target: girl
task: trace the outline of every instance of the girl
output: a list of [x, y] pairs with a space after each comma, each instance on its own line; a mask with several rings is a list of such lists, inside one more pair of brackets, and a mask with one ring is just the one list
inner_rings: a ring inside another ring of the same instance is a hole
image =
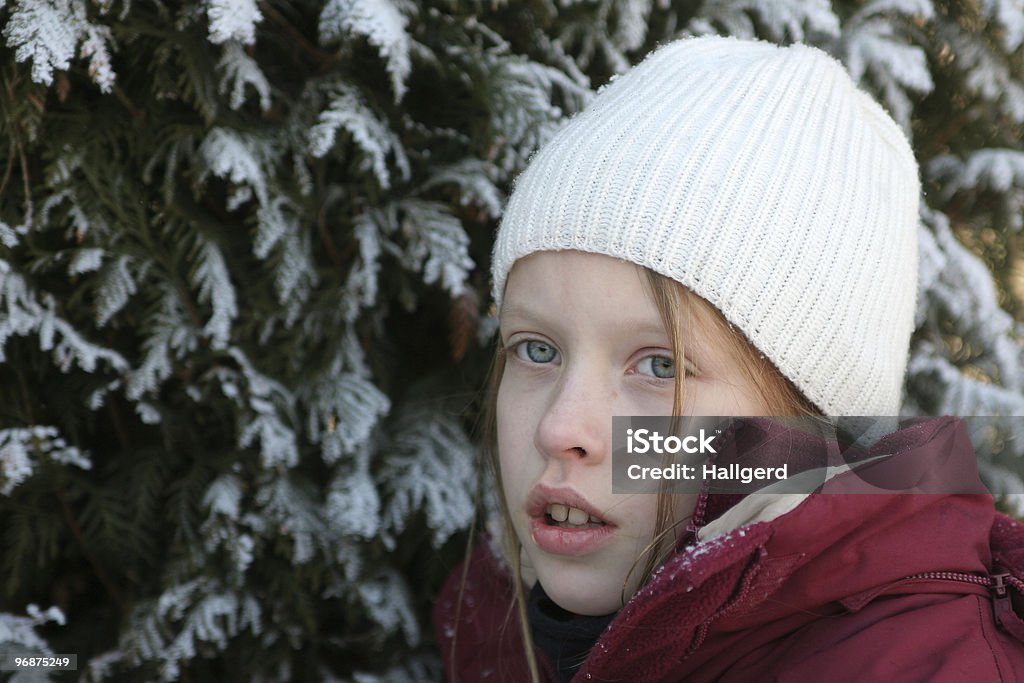
[[[435, 609], [435, 623], [451, 681], [949, 680], [1024, 680], [1024, 624], [1012, 609], [1024, 575], [1024, 526], [995, 513], [989, 495], [793, 493], [784, 495], [614, 494], [612, 488], [612, 415], [897, 415], [913, 322], [917, 277], [918, 170], [905, 136], [883, 110], [855, 86], [839, 64], [817, 49], [708, 37], [668, 44], [600, 92], [588, 109], [562, 128], [518, 179], [496, 240], [492, 270], [501, 334], [489, 399], [489, 448], [505, 529], [453, 572]], [[870, 452], [926, 473], [951, 451], [964, 452], [964, 428], [952, 417], [921, 421], [882, 439]], [[837, 490], [852, 491], [840, 475]]]

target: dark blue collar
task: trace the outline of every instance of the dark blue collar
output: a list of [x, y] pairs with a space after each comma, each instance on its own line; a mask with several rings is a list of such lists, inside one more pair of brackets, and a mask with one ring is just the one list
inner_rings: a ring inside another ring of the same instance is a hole
[[568, 683], [579, 669], [597, 640], [617, 614], [600, 616], [582, 616], [566, 611], [549, 598], [538, 580], [528, 597], [527, 613], [532, 635], [536, 645], [546, 654], [553, 664], [561, 683]]

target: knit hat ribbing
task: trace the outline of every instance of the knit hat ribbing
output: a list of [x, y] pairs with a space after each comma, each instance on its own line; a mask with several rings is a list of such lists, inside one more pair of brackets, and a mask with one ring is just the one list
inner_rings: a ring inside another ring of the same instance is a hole
[[841, 65], [822, 51], [801, 44], [788, 47], [721, 37], [702, 37], [669, 43], [601, 90], [587, 109], [569, 121], [537, 154], [517, 181], [498, 232], [492, 261], [493, 295], [499, 307], [509, 271], [517, 260], [536, 251], [579, 250], [625, 259], [674, 279], [713, 304], [826, 415], [896, 415], [899, 408], [917, 290], [917, 229], [919, 186], [916, 160], [902, 131], [875, 101], [857, 88]]

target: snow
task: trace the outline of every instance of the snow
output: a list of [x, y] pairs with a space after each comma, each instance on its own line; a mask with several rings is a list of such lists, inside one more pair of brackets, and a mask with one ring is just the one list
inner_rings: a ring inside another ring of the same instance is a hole
[[255, 41], [256, 25], [262, 21], [262, 15], [257, 7], [256, 0], [206, 0], [206, 4], [209, 21], [209, 38], [212, 43], [219, 44], [234, 40], [246, 45], [252, 45]]
[[387, 71], [390, 76], [396, 102], [401, 100], [406, 90], [405, 81], [411, 70], [409, 38], [405, 30], [406, 21], [396, 5], [389, 0], [328, 0], [320, 14], [319, 23], [319, 39], [322, 44], [336, 41], [347, 35], [363, 36], [378, 49], [379, 54], [386, 62]]

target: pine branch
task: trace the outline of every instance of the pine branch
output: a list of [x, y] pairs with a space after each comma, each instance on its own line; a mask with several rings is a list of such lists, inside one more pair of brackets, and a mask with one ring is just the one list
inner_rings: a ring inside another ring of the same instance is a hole
[[146, 117], [145, 112], [137, 107], [131, 100], [125, 91], [118, 85], [114, 85], [113, 92], [115, 96], [122, 104], [136, 121], [140, 122], [144, 122]]
[[20, 131], [16, 131], [13, 139], [16, 145], [22, 174], [23, 185], [23, 189], [25, 197], [25, 225], [31, 225], [34, 213], [29, 177], [28, 163], [26, 157], [21, 138]]
[[325, 247], [327, 253], [335, 267], [341, 269], [344, 265], [345, 261], [334, 243], [327, 226], [327, 212], [330, 202], [325, 200], [322, 204], [317, 217], [317, 228], [318, 234]]
[[14, 156], [16, 149], [15, 141], [13, 136], [9, 143], [8, 162], [5, 169], [3, 177], [0, 181], [0, 196], [2, 196], [10, 179], [14, 165]]
[[127, 451], [131, 443], [122, 417], [119, 410], [111, 402], [107, 402], [107, 412], [109, 413], [122, 448]]
[[947, 124], [940, 132], [933, 134], [929, 137], [925, 146], [918, 154], [920, 159], [928, 159], [942, 152], [950, 141], [958, 137], [970, 123], [972, 123], [977, 117], [969, 110], [967, 110]]
[[119, 609], [122, 615], [127, 614], [127, 604], [103, 568], [90, 550], [81, 528], [73, 514], [66, 496], [62, 489], [59, 488], [54, 492], [60, 503], [64, 517], [85, 558], [93, 569], [94, 573]]
[[323, 70], [335, 64], [339, 58], [337, 54], [326, 52], [308, 41], [305, 35], [295, 27], [266, 0], [262, 0], [259, 4], [262, 12], [274, 23], [284, 30], [287, 35]]

